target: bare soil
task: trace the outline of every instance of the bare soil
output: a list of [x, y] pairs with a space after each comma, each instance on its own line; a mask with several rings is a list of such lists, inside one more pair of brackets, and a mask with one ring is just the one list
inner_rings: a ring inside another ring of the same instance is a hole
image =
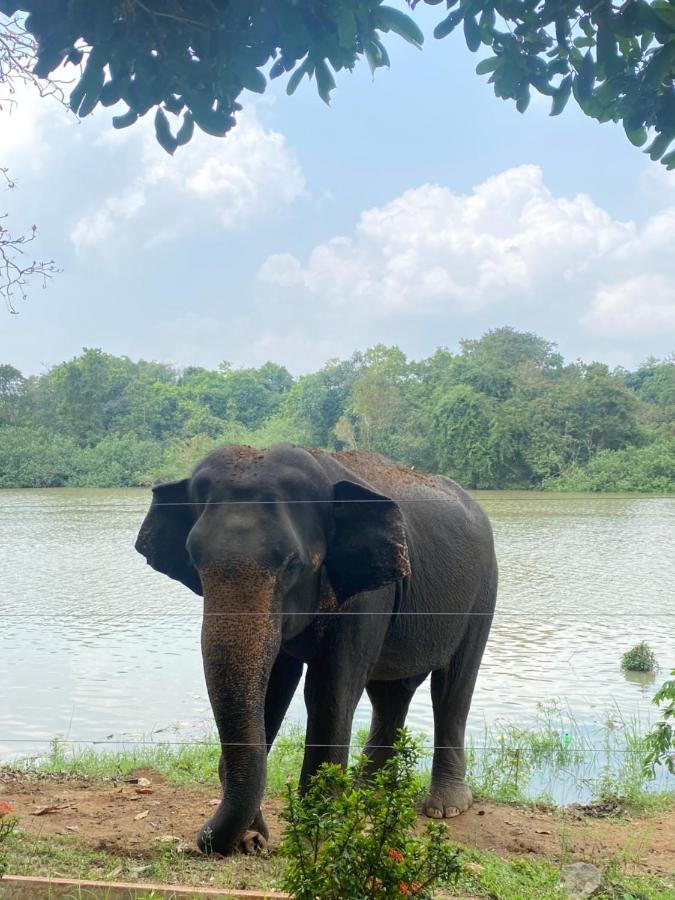
[[[158, 838], [170, 834], [191, 848], [200, 825], [212, 812], [219, 795], [212, 785], [170, 785], [160, 773], [138, 770], [132, 777], [148, 780], [150, 784], [116, 780], [0, 775], [0, 800], [11, 805], [24, 831], [37, 835], [76, 835], [94, 849], [103, 849], [114, 853], [142, 855]], [[614, 809], [596, 809], [559, 812], [532, 811], [491, 802], [477, 802], [468, 812], [448, 821], [453, 839], [470, 847], [492, 851], [502, 856], [518, 856], [555, 862], [582, 859], [601, 865], [618, 858], [635, 872], [669, 875], [675, 874], [675, 810], [644, 817], [603, 817]], [[278, 819], [280, 801], [268, 798], [263, 808], [270, 831], [270, 849], [274, 849], [280, 839], [281, 825]], [[419, 818], [420, 829], [426, 820]]]

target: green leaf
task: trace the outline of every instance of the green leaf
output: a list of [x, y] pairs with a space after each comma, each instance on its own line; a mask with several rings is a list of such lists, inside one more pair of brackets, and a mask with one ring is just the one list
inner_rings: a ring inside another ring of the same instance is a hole
[[341, 47], [346, 50], [352, 50], [357, 41], [357, 33], [358, 35], [357, 23], [352, 10], [346, 6], [342, 6], [340, 12], [338, 23], [338, 38]]
[[496, 69], [502, 64], [502, 58], [498, 56], [493, 56], [483, 60], [477, 65], [475, 70], [477, 75], [484, 75], [494, 71]]
[[261, 94], [265, 91], [267, 84], [266, 78], [260, 70], [256, 68], [251, 68], [239, 73], [242, 87], [250, 91]]
[[379, 52], [379, 58], [378, 67], [387, 66], [385, 67], [390, 67], [390, 59], [387, 50], [379, 39], [374, 37], [371, 43], [376, 47]]
[[675, 30], [675, 6], [666, 3], [662, 4], [657, 2], [652, 5], [653, 12], [669, 27], [669, 30]]
[[113, 127], [117, 129], [121, 129], [134, 124], [138, 119], [138, 114], [133, 109], [129, 109], [126, 113], [112, 118]]
[[324, 58], [315, 62], [315, 73], [317, 84], [317, 88], [320, 98], [328, 105], [330, 105], [330, 93], [336, 86], [334, 78]]
[[598, 63], [603, 69], [606, 76], [610, 75], [617, 70], [620, 65], [617, 48], [617, 43], [607, 18], [605, 16], [600, 22], [598, 26], [597, 37], [597, 59]]
[[299, 67], [294, 70], [287, 83], [286, 92], [289, 96], [295, 92], [305, 74], [311, 73], [313, 70], [313, 65], [308, 57]]
[[644, 83], [647, 85], [659, 85], [667, 78], [671, 76], [675, 62], [675, 40], [671, 40], [658, 50], [654, 52], [650, 61], [643, 74]]
[[562, 113], [570, 97], [572, 87], [573, 77], [571, 74], [563, 79], [559, 87], [553, 97], [550, 116], [556, 116]]
[[464, 20], [464, 34], [467, 46], [470, 51], [475, 52], [478, 50], [482, 42], [482, 37], [480, 28], [475, 18], [469, 15], [465, 15]]
[[675, 132], [663, 132], [665, 133], [658, 134], [650, 146], [646, 148], [644, 152], [649, 154], [652, 161], [658, 161], [666, 152], [670, 144], [675, 136]]
[[162, 108], [158, 107], [156, 111], [154, 124], [156, 136], [158, 143], [172, 156], [177, 146], [176, 141], [172, 134], [168, 120]]
[[433, 34], [436, 39], [441, 39], [449, 35], [462, 20], [464, 16], [464, 12], [463, 9], [458, 9], [449, 14], [448, 16], [435, 27]]
[[675, 149], [662, 158], [661, 163], [666, 166], [667, 170], [675, 169]]
[[635, 129], [627, 128], [624, 121], [624, 129], [629, 140], [634, 146], [641, 147], [647, 140], [648, 136], [646, 128], [640, 127]]
[[414, 46], [421, 48], [424, 41], [424, 36], [418, 25], [407, 15], [399, 10], [388, 6], [381, 6], [376, 9], [375, 19], [377, 28], [386, 31], [393, 31], [398, 34]]
[[583, 100], [588, 100], [591, 98], [595, 79], [595, 64], [590, 49], [583, 58], [579, 67], [576, 81], [579, 98]]
[[177, 146], [182, 146], [188, 143], [192, 138], [194, 131], [194, 119], [191, 113], [188, 110], [183, 117], [183, 122], [176, 135], [175, 140]]
[[519, 93], [516, 103], [516, 108], [521, 114], [525, 112], [530, 102], [530, 95], [529, 84], [525, 83]]

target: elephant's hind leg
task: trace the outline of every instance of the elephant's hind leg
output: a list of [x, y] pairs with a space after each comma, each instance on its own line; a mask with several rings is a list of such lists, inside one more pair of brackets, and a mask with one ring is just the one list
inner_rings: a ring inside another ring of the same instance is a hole
[[433, 818], [453, 817], [463, 812], [471, 806], [473, 801], [471, 790], [465, 780], [466, 766], [464, 746], [465, 728], [477, 675], [490, 628], [491, 614], [473, 618], [449, 665], [445, 669], [433, 671], [431, 679], [431, 694], [434, 718], [434, 752], [430, 793], [424, 807], [427, 815]]
[[399, 729], [403, 728], [410, 703], [416, 689], [424, 680], [429, 673], [414, 678], [383, 682], [371, 681], [365, 686], [372, 705], [372, 716], [369, 736], [364, 751], [369, 759], [368, 770], [374, 771], [380, 768], [393, 754], [392, 745], [396, 741]]

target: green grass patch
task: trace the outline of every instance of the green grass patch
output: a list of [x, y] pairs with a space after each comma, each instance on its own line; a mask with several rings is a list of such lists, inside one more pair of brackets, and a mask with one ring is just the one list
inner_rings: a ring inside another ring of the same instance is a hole
[[[244, 857], [238, 856], [215, 861], [159, 840], [142, 853], [132, 855], [92, 849], [78, 836], [33, 836], [18, 830], [6, 842], [8, 869], [12, 874], [107, 881], [138, 881], [242, 889], [271, 889], [278, 885], [285, 861], [275, 856]], [[491, 852], [471, 849], [458, 844], [464, 866], [454, 891], [460, 895], [507, 900], [556, 900], [565, 896], [560, 887], [560, 866], [567, 860], [562, 847], [560, 861], [546, 862], [516, 858], [504, 859]], [[654, 900], [675, 897], [675, 884], [654, 876], [629, 874], [618, 860], [605, 867], [603, 874], [606, 887], [597, 897], [627, 900]]]
[[[643, 761], [647, 747], [639, 721], [608, 717], [601, 731], [590, 740], [566, 707], [554, 700], [539, 705], [536, 723], [527, 729], [502, 722], [485, 727], [482, 737], [467, 740], [468, 779], [477, 798], [526, 806], [555, 807], [576, 800], [614, 800], [629, 812], [659, 812], [675, 805], [675, 778], [662, 768], [655, 783], [645, 776]], [[138, 744], [101, 749], [71, 745], [54, 738], [47, 756], [13, 764], [14, 770], [93, 778], [123, 778], [135, 769], [154, 769], [174, 784], [203, 783], [217, 785], [219, 749], [216, 735], [207, 735], [199, 742]], [[287, 778], [298, 779], [304, 750], [304, 729], [299, 725], [288, 725], [278, 737], [268, 760], [267, 795], [275, 798], [283, 794]], [[425, 791], [430, 776], [432, 751], [428, 738], [420, 736], [420, 795]], [[352, 759], [362, 751], [368, 733], [362, 728], [353, 734]], [[561, 799], [560, 786], [564, 782], [569, 795]]]
[[61, 877], [88, 880], [142, 881], [196, 886], [202, 884], [218, 887], [241, 889], [268, 888], [277, 880], [282, 862], [273, 856], [250, 857], [236, 856], [218, 860], [217, 864], [190, 848], [185, 850], [176, 844], [158, 840], [141, 853], [134, 855], [90, 848], [78, 835], [58, 836], [34, 836], [17, 829], [6, 842], [7, 870], [14, 875]]

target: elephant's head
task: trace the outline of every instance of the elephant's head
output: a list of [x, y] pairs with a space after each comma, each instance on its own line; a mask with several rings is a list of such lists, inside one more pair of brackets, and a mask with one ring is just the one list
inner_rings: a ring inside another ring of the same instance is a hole
[[257, 813], [264, 789], [266, 762], [264, 707], [269, 674], [282, 642], [298, 635], [317, 615], [322, 579], [328, 578], [339, 603], [360, 592], [375, 589], [409, 574], [409, 564], [402, 516], [396, 503], [375, 491], [326, 454], [283, 445], [264, 452], [232, 445], [213, 452], [198, 465], [189, 479], [155, 487], [152, 504], [138, 535], [136, 548], [154, 568], [185, 584], [204, 599], [202, 649], [207, 686], [222, 746], [220, 773], [224, 791], [221, 805], [199, 835], [200, 847], [224, 852], [231, 850]]

